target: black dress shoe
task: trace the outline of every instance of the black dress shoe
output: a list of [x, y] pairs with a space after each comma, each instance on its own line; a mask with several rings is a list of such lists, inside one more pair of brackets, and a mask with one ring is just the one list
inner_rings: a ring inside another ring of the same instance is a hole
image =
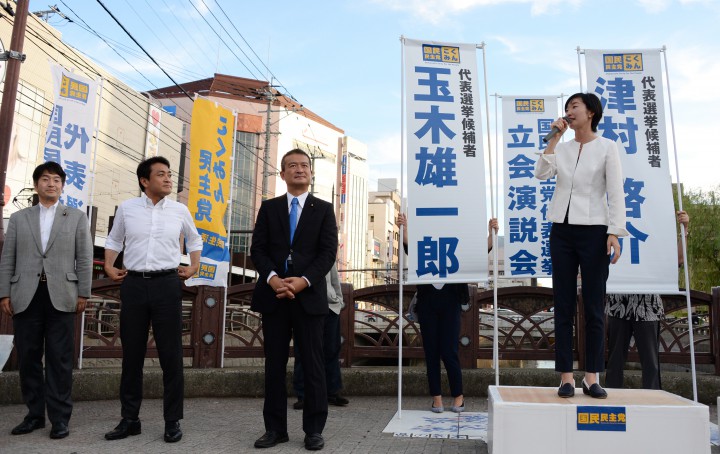
[[123, 439], [130, 435], [137, 435], [141, 434], [141, 424], [139, 419], [134, 421], [126, 418], [123, 418], [113, 431], [109, 432], [104, 435], [107, 440], [114, 440]]
[[306, 434], [304, 440], [305, 448], [308, 450], [319, 450], [323, 449], [324, 445], [324, 440], [321, 434]]
[[583, 378], [582, 383], [583, 393], [593, 398], [602, 399], [607, 399], [607, 392], [597, 383], [592, 384], [588, 387], [587, 383]]
[[61, 439], [67, 437], [69, 434], [69, 429], [67, 424], [63, 422], [58, 422], [60, 423], [53, 424], [49, 437], [52, 439]]
[[172, 443], [176, 442], [181, 440], [183, 434], [181, 430], [179, 421], [166, 421], [165, 424], [164, 438], [165, 442]]
[[333, 394], [331, 395], [329, 394], [327, 399], [329, 404], [336, 406], [345, 406], [349, 404], [349, 400], [342, 396], [338, 394]]
[[561, 383], [561, 385], [558, 390], [558, 396], [562, 398], [567, 398], [574, 397], [575, 391], [574, 383]]
[[296, 410], [302, 410], [304, 407], [304, 403], [303, 399], [299, 398], [298, 399], [293, 405], [293, 408]]
[[289, 441], [289, 438], [287, 432], [281, 433], [275, 432], [277, 431], [267, 430], [265, 434], [255, 441], [254, 446], [256, 448], [268, 448], [273, 447], [279, 443], [284, 443]]
[[14, 435], [20, 435], [30, 433], [35, 430], [45, 427], [45, 422], [44, 418], [40, 418], [26, 417], [19, 425], [12, 429], [11, 434]]

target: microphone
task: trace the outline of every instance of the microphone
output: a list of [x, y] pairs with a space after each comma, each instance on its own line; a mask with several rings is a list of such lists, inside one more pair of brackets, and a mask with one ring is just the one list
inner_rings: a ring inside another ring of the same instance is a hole
[[[548, 141], [561, 131], [558, 128], [554, 126], [550, 132], [542, 139], [544, 143], [550, 142]], [[569, 123], [570, 119], [566, 116], [562, 117], [565, 121]]]

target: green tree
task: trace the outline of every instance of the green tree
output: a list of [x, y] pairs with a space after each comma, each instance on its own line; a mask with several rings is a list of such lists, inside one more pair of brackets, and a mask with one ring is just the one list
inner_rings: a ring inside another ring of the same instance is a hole
[[[683, 208], [688, 214], [690, 219], [689, 234], [687, 241], [689, 270], [691, 285], [691, 289], [710, 293], [712, 287], [720, 286], [720, 236], [719, 232], [720, 226], [720, 186], [705, 190], [689, 190], [683, 193]], [[680, 286], [685, 288], [684, 271], [681, 267], [679, 273]], [[678, 195], [673, 191], [674, 199]]]

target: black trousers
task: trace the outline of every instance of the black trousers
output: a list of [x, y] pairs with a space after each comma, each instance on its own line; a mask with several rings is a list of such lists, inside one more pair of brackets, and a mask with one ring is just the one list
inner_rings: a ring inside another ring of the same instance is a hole
[[324, 365], [323, 338], [323, 327], [326, 315], [308, 315], [296, 300], [284, 299], [276, 310], [262, 315], [262, 323], [265, 358], [265, 398], [263, 410], [265, 429], [283, 433], [287, 431], [287, 398], [286, 377], [290, 343], [293, 338], [295, 351], [303, 366], [304, 397], [303, 418], [303, 431], [307, 434], [322, 433], [326, 422], [328, 412], [327, 393]]
[[120, 294], [122, 303], [120, 317], [120, 334], [123, 352], [122, 370], [120, 390], [121, 414], [123, 418], [138, 419], [143, 395], [143, 367], [148, 343], [149, 327], [152, 326], [154, 338], [163, 374], [163, 413], [165, 421], [175, 421], [183, 418], [183, 397], [184, 387], [182, 345], [182, 318], [181, 309], [182, 293], [181, 282], [176, 273], [149, 279], [127, 275], [121, 285]]
[[463, 395], [462, 373], [459, 360], [459, 339], [461, 303], [453, 298], [454, 294], [447, 285], [440, 290], [432, 289], [423, 294], [423, 298], [418, 300], [417, 309], [426, 363], [426, 371], [430, 396], [436, 396], [441, 395], [441, 378], [440, 361], [442, 361], [446, 369], [452, 397]]
[[605, 382], [606, 386], [612, 388], [622, 388], [624, 384], [624, 368], [627, 358], [631, 338], [634, 337], [642, 368], [642, 388], [647, 389], [661, 389], [661, 383], [659, 361], [659, 321], [643, 321], [627, 320], [614, 317], [608, 317], [608, 334], [609, 354]]
[[580, 266], [585, 322], [585, 372], [602, 372], [604, 368], [604, 305], [610, 258], [607, 254], [607, 225], [577, 225], [562, 223], [554, 223], [551, 229], [550, 248], [553, 271], [552, 280], [553, 286], [555, 330], [556, 335], [555, 350], [556, 363], [555, 370], [562, 373], [573, 371], [573, 323], [576, 313], [576, 292], [578, 268]]
[[[341, 346], [340, 316], [329, 310], [324, 322], [323, 335], [324, 367], [327, 393], [329, 395], [337, 395], [342, 388], [342, 379], [339, 358]], [[303, 377], [304, 373], [301, 360], [295, 345], [295, 358], [293, 376], [293, 387], [298, 398], [304, 400], [304, 381]]]
[[[69, 422], [73, 405], [71, 397], [74, 344], [74, 329], [75, 313], [59, 311], [52, 305], [46, 282], [41, 282], [27, 310], [14, 315], [13, 320], [15, 346], [17, 350], [22, 398], [29, 410], [28, 417], [45, 419], [46, 406], [49, 420], [53, 424]], [[43, 377], [43, 354], [45, 358], [45, 373]]]

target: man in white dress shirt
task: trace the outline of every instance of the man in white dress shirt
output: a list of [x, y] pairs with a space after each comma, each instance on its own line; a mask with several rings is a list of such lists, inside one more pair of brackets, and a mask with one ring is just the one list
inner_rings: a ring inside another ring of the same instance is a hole
[[[143, 192], [140, 197], [125, 201], [118, 208], [112, 229], [106, 241], [104, 270], [109, 278], [122, 282], [120, 293], [121, 300], [120, 331], [123, 353], [120, 393], [122, 419], [114, 430], [104, 435], [107, 440], [115, 440], [142, 433], [139, 415], [142, 398], [143, 368], [148, 338], [148, 331], [151, 323], [163, 375], [165, 434], [165, 442], [176, 442], [182, 438], [179, 420], [183, 418], [183, 394], [184, 388], [182, 350], [182, 281], [191, 277], [197, 272], [202, 248], [202, 240], [195, 227], [188, 207], [166, 197], [172, 193], [172, 180], [168, 161], [162, 157], [152, 157], [138, 164], [137, 174], [140, 187]], [[190, 257], [191, 266], [180, 266], [181, 252], [181, 234]], [[124, 248], [123, 269], [115, 268], [115, 261]]]

